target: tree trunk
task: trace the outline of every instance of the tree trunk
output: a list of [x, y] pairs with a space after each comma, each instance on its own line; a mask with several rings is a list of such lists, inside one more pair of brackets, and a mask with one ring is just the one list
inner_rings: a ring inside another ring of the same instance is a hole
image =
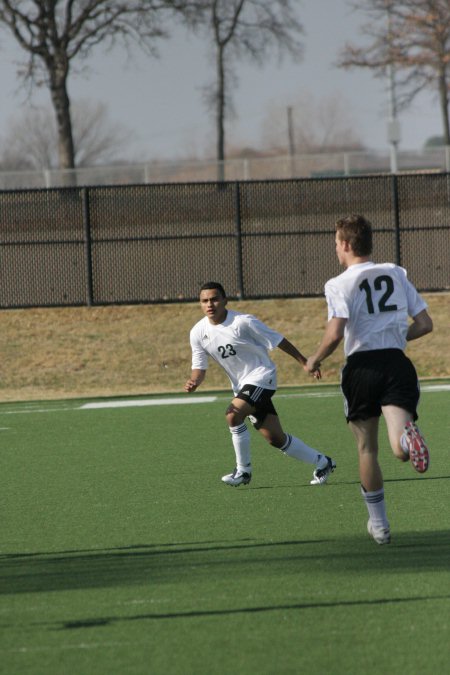
[[71, 169], [75, 168], [75, 155], [73, 139], [69, 97], [67, 91], [67, 72], [65, 72], [59, 77], [54, 73], [50, 73], [51, 79], [51, 84], [50, 91], [56, 118], [58, 135], [58, 147], [59, 169]]
[[219, 45], [217, 55], [217, 89], [216, 112], [217, 138], [217, 156], [218, 168], [217, 173], [219, 181], [224, 181], [225, 173], [224, 167], [225, 153], [225, 132], [224, 128], [225, 110], [225, 80], [224, 61], [223, 48]]

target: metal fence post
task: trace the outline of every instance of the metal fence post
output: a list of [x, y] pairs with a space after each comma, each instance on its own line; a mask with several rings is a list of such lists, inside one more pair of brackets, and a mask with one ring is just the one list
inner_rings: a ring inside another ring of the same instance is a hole
[[84, 232], [85, 254], [86, 285], [87, 297], [87, 305], [90, 306], [94, 305], [93, 290], [92, 257], [90, 211], [89, 204], [89, 188], [82, 188], [83, 215]]
[[241, 216], [240, 193], [240, 184], [237, 180], [235, 184], [235, 215], [236, 237], [237, 272], [239, 292], [240, 299], [245, 299], [245, 293], [243, 281], [242, 244]]
[[400, 221], [399, 205], [398, 184], [398, 177], [396, 174], [392, 174], [391, 178], [392, 190], [392, 200], [394, 220], [395, 234], [395, 246], [396, 264], [401, 266], [401, 244]]

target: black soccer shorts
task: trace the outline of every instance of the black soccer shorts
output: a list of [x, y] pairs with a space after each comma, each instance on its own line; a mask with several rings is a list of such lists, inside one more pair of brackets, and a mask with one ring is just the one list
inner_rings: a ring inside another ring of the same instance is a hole
[[253, 385], [244, 385], [235, 397], [245, 401], [254, 407], [255, 409], [254, 413], [248, 416], [255, 429], [259, 429], [262, 425], [267, 415], [270, 414], [277, 415], [277, 412], [273, 404], [272, 400], [275, 390], [265, 389], [259, 386]]
[[392, 405], [397, 406], [410, 412], [415, 420], [417, 419], [417, 407], [420, 396], [420, 389], [416, 371], [412, 363], [402, 350], [396, 349], [381, 349], [361, 352], [357, 352], [349, 356], [341, 374], [341, 387], [345, 400], [344, 407], [347, 421], [358, 420], [364, 420], [374, 417], [380, 417], [382, 413], [382, 406]]

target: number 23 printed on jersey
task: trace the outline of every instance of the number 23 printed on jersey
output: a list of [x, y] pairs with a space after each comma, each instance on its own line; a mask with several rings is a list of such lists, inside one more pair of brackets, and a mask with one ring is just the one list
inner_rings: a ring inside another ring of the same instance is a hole
[[227, 344], [224, 346], [222, 345], [217, 348], [219, 352], [221, 355], [222, 359], [225, 359], [230, 357], [236, 355], [236, 352], [232, 344]]

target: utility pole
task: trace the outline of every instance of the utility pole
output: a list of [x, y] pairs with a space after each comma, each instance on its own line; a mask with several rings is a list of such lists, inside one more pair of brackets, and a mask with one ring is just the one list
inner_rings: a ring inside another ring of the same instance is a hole
[[389, 94], [389, 118], [387, 128], [387, 138], [390, 145], [390, 167], [391, 173], [397, 173], [398, 169], [397, 153], [400, 140], [400, 125], [397, 116], [395, 88], [395, 77], [393, 65], [390, 63], [388, 66]]
[[291, 177], [294, 177], [294, 168], [295, 146], [295, 142], [293, 125], [292, 112], [292, 108], [290, 105], [287, 109], [288, 138], [289, 155], [290, 159], [291, 169]]

